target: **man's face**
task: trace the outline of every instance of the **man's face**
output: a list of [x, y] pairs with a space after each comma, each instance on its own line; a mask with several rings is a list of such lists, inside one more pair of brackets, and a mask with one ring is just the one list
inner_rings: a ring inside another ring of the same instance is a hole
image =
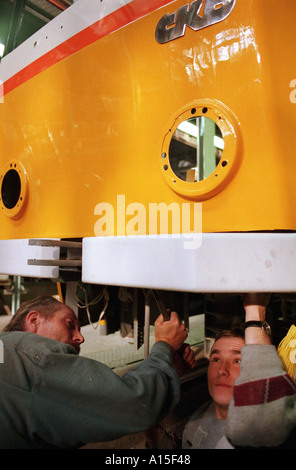
[[72, 310], [68, 306], [62, 305], [53, 315], [50, 319], [46, 319], [45, 317], [39, 316], [37, 329], [36, 333], [43, 336], [60, 341], [64, 343], [69, 344], [75, 347], [78, 352], [80, 351], [80, 344], [84, 342], [84, 339], [80, 332], [79, 322], [76, 316]]
[[225, 419], [225, 409], [227, 411], [229, 405], [233, 394], [233, 389], [234, 383], [240, 372], [241, 350], [244, 344], [244, 340], [239, 337], [222, 337], [215, 342], [211, 351], [210, 360], [208, 371], [208, 386], [209, 392], [216, 405], [216, 416], [219, 418]]

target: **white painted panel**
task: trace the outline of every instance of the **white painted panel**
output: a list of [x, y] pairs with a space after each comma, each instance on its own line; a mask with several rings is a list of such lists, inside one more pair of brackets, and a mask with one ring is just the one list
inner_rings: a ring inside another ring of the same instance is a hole
[[296, 292], [296, 234], [276, 233], [213, 233], [202, 235], [202, 242], [200, 246], [198, 237], [196, 245], [200, 248], [185, 248], [185, 243], [189, 240], [181, 235], [177, 237], [170, 236], [164, 237], [102, 237], [84, 238], [83, 245], [82, 280], [88, 283], [155, 288], [196, 292]]
[[60, 250], [58, 247], [29, 246], [29, 239], [14, 239], [12, 240], [0, 240], [0, 274], [17, 275], [26, 277], [45, 278], [57, 278], [59, 274], [59, 270], [58, 267], [48, 266], [40, 266], [28, 265], [28, 259], [40, 259], [59, 260]]

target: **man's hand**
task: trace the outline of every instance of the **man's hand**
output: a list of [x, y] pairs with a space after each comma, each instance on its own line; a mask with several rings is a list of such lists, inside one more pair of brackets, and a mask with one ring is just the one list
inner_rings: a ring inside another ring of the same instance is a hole
[[174, 367], [179, 376], [182, 377], [183, 375], [185, 370], [193, 369], [195, 366], [195, 358], [194, 351], [191, 349], [189, 344], [184, 343], [182, 347], [178, 351], [174, 353], [173, 359]]
[[169, 344], [172, 348], [174, 352], [180, 349], [186, 339], [188, 335], [187, 331], [183, 323], [181, 323], [178, 314], [172, 311], [171, 316], [169, 321], [165, 321], [162, 314], [158, 317], [154, 324], [155, 328], [155, 337], [156, 341], [163, 341]]
[[195, 355], [189, 344], [184, 343], [182, 347], [178, 351], [174, 353], [173, 360], [174, 367], [179, 376], [182, 377], [184, 373], [185, 370], [193, 369], [195, 366]]
[[183, 350], [183, 347], [182, 350], [182, 358], [186, 367], [193, 369], [195, 366], [195, 355], [193, 350], [191, 349], [189, 344], [186, 344]]

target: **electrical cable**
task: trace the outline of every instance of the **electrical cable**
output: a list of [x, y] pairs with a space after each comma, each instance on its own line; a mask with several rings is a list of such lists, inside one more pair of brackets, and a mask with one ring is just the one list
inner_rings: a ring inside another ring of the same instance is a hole
[[[89, 302], [86, 290], [81, 284], [77, 284], [77, 286], [76, 293], [71, 292], [76, 304], [79, 308], [85, 308], [86, 310], [87, 315], [89, 323], [94, 329], [97, 329], [105, 313], [108, 306], [109, 300], [109, 294], [106, 288], [103, 288], [99, 294], [93, 300]], [[89, 311], [89, 307], [96, 304], [102, 300], [104, 297], [104, 304], [103, 309], [100, 314], [99, 318], [96, 324], [94, 324], [91, 320], [90, 312]], [[84, 295], [84, 303], [80, 300], [77, 294], [77, 291], [78, 287], [83, 291]]]

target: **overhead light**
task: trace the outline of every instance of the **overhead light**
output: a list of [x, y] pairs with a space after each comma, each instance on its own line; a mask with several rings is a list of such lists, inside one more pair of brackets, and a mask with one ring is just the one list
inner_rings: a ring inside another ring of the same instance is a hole
[[220, 149], [223, 150], [224, 148], [224, 142], [223, 138], [216, 136], [214, 136], [214, 145], [215, 147]]
[[[198, 138], [199, 136], [199, 131], [197, 126], [187, 121], [183, 121], [178, 125], [178, 129], [187, 134], [193, 137]], [[224, 142], [222, 138], [217, 136], [214, 136], [214, 146], [222, 150], [224, 149]]]
[[4, 53], [5, 45], [1, 43], [0, 44], [0, 57], [2, 57]]
[[198, 127], [195, 125], [187, 121], [183, 121], [178, 125], [178, 129], [185, 133], [197, 138], [199, 136]]

